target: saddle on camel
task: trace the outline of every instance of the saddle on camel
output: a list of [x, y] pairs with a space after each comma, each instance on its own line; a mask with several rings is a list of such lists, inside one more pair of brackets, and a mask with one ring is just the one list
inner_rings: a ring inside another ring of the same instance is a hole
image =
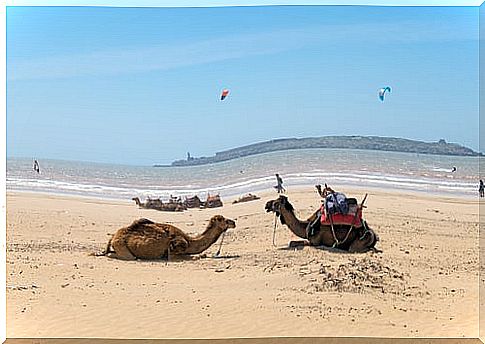
[[[367, 195], [365, 195], [360, 205], [355, 198], [347, 198], [344, 193], [336, 192], [325, 184], [325, 186], [322, 190], [321, 185], [316, 185], [317, 190], [322, 198], [322, 204], [314, 221], [309, 223], [307, 230], [307, 234], [310, 236], [314, 234], [314, 230], [319, 227], [314, 225], [319, 225], [330, 226], [335, 241], [333, 246], [335, 247], [346, 241], [352, 230], [362, 228], [367, 229], [367, 225], [362, 216], [362, 212]], [[334, 225], [344, 225], [349, 226], [348, 233], [343, 241], [339, 241], [335, 234]]]

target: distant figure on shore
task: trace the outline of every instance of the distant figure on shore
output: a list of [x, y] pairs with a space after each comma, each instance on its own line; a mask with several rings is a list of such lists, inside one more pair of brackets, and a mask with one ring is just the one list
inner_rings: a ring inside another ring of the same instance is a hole
[[276, 176], [277, 181], [277, 185], [273, 187], [277, 189], [278, 194], [284, 192], [286, 192], [285, 188], [282, 186], [283, 182], [282, 178], [278, 175], [280, 174], [275, 174]]
[[456, 166], [453, 166], [451, 172], [455, 172], [457, 170]]
[[479, 197], [483, 198], [484, 196], [485, 198], [485, 186], [483, 180], [480, 179], [479, 184]]
[[38, 173], [40, 173], [40, 167], [38, 161], [35, 159], [34, 158], [33, 170]]

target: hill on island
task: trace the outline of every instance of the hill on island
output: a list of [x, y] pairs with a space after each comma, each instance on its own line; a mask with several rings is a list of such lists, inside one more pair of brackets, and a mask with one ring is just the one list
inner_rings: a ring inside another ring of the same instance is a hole
[[[209, 164], [259, 154], [276, 151], [300, 149], [322, 148], [343, 149], [354, 149], [373, 150], [427, 154], [462, 156], [481, 156], [483, 153], [476, 152], [471, 149], [455, 143], [448, 143], [443, 139], [436, 142], [426, 142], [400, 138], [369, 136], [327, 136], [323, 137], [299, 138], [291, 138], [275, 139], [268, 141], [262, 142], [218, 152], [214, 156], [208, 157], [194, 157], [188, 156], [187, 159], [174, 161], [170, 166], [188, 166]], [[161, 165], [153, 165], [157, 167]]]

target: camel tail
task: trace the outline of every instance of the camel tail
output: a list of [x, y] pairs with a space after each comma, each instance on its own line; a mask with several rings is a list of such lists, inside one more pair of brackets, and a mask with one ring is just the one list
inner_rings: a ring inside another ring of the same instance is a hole
[[112, 237], [111, 237], [108, 242], [106, 247], [104, 251], [98, 252], [93, 252], [88, 254], [88, 256], [105, 256], [112, 251], [110, 250], [111, 246]]
[[107, 252], [103, 251], [101, 252], [92, 252], [87, 255], [89, 256], [106, 256]]

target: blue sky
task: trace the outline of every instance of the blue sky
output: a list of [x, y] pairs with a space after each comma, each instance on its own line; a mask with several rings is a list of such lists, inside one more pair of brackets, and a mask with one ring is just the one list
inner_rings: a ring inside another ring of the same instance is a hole
[[[7, 156], [48, 158], [148, 165], [184, 158], [188, 150], [193, 156], [212, 155], [217, 151], [274, 138], [334, 135], [366, 135], [395, 136], [434, 142], [441, 138], [478, 149], [478, 7], [404, 7], [270, 6], [263, 7], [187, 8], [15, 7], [7, 8]], [[393, 91], [382, 104], [377, 97], [377, 89], [389, 85]], [[219, 100], [220, 90], [227, 87], [232, 91], [224, 103]]]

